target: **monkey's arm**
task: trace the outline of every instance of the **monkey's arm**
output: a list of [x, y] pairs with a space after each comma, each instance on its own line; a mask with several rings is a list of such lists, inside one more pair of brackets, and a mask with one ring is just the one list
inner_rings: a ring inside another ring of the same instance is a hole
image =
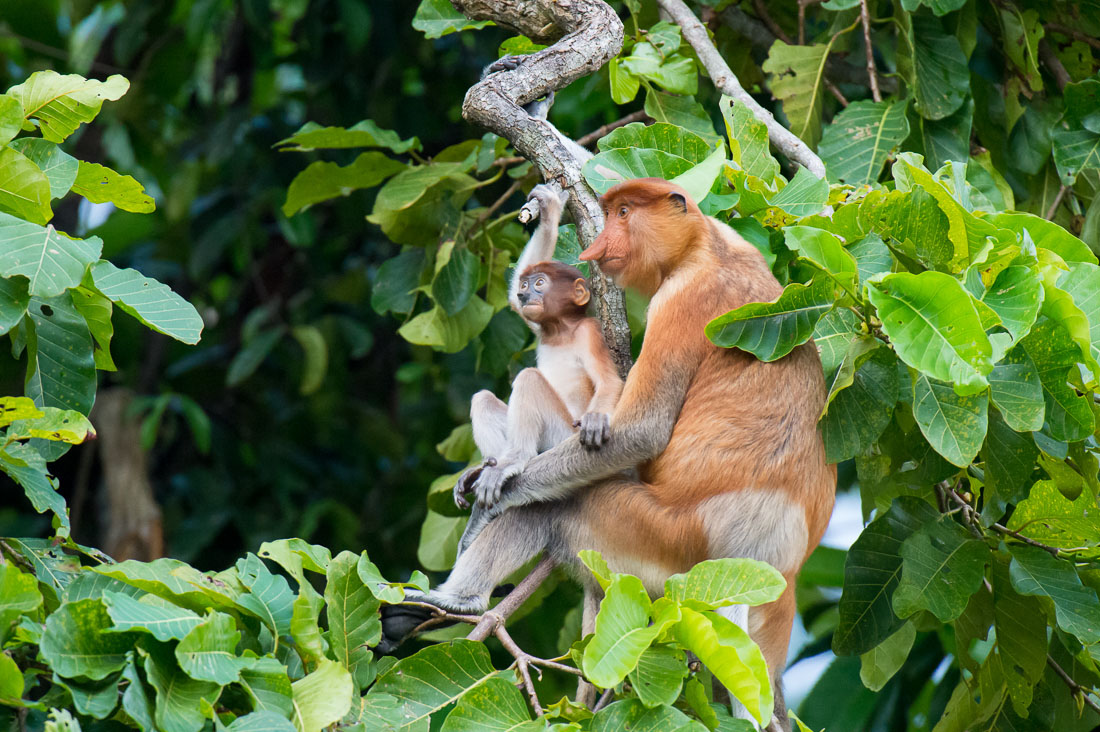
[[579, 423], [579, 438], [585, 447], [591, 449], [601, 448], [610, 438], [610, 418], [622, 394], [623, 382], [611, 357], [598, 323], [595, 319], [589, 319], [584, 325], [586, 340], [582, 361], [587, 374], [594, 387], [594, 393]]
[[539, 224], [523, 251], [515, 267], [509, 290], [509, 304], [518, 313], [520, 309], [518, 293], [521, 275], [530, 265], [552, 259], [556, 246], [560, 221], [567, 194], [563, 193], [561, 199], [552, 188], [541, 183], [532, 189], [529, 199], [533, 198], [539, 203], [540, 211]]

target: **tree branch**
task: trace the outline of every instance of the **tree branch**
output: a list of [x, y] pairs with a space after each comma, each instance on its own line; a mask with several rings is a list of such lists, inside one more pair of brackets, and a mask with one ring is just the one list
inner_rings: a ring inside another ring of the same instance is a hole
[[1085, 704], [1086, 704], [1097, 713], [1100, 714], [1100, 705], [1089, 695], [1096, 692], [1079, 684], [1048, 654], [1047, 657], [1047, 663], [1055, 672], [1067, 685], [1074, 696], [1079, 695]]
[[[533, 163], [547, 183], [559, 185], [570, 193], [569, 207], [575, 221], [580, 242], [587, 248], [604, 226], [598, 199], [581, 176], [581, 165], [559, 132], [547, 121], [530, 117], [522, 106], [595, 71], [617, 55], [622, 46], [623, 24], [614, 11], [602, 0], [450, 0], [457, 9], [475, 20], [489, 20], [552, 46], [526, 57], [515, 69], [490, 74], [468, 90], [463, 106], [463, 118], [508, 139], [518, 152]], [[605, 338], [621, 374], [625, 375], [630, 365], [630, 335], [622, 292], [593, 264], [590, 280]]]
[[503, 625], [505, 620], [527, 600], [549, 575], [555, 566], [553, 560], [545, 556], [527, 576], [517, 585], [515, 589], [491, 610], [485, 613], [468, 636], [469, 640], [483, 641], [493, 634], [497, 628]]
[[867, 68], [872, 96], [874, 102], [882, 102], [882, 97], [879, 88], [876, 70], [873, 56], [874, 56], [871, 38], [871, 26], [870, 17], [867, 0], [860, 0], [861, 14], [861, 20], [866, 49]]
[[744, 103], [761, 122], [767, 127], [772, 144], [790, 160], [805, 167], [812, 173], [821, 178], [826, 176], [824, 163], [804, 142], [782, 125], [750, 95], [746, 92], [728, 65], [711, 42], [705, 28], [682, 0], [657, 0], [659, 6], [681, 27], [683, 36], [692, 46], [716, 87], [724, 94]]

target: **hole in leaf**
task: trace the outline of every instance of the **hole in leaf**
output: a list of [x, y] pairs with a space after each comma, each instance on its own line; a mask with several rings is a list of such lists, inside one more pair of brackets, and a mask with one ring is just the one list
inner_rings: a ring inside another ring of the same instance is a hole
[[51, 306], [44, 304], [42, 304], [40, 308], [42, 314], [47, 317], [51, 317], [53, 315], [53, 311]]

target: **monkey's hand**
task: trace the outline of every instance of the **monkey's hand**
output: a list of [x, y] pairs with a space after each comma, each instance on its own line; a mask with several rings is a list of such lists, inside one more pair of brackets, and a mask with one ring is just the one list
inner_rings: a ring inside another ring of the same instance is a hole
[[477, 480], [474, 488], [478, 503], [485, 507], [492, 507], [500, 501], [502, 492], [513, 479], [522, 472], [524, 465], [523, 461], [507, 461], [492, 467], [485, 467]]
[[533, 188], [528, 196], [528, 201], [534, 200], [539, 204], [540, 216], [546, 217], [554, 211], [559, 217], [569, 199], [569, 192], [563, 189], [560, 194], [547, 184], [538, 184]]
[[591, 450], [600, 448], [608, 441], [610, 434], [610, 415], [606, 413], [590, 412], [583, 415], [579, 421], [573, 425], [579, 428], [579, 439], [584, 447]]
[[497, 463], [495, 458], [489, 456], [484, 462], [465, 471], [458, 479], [453, 489], [453, 495], [456, 506], [464, 510], [470, 508], [470, 504], [466, 497], [466, 495], [474, 490], [475, 483], [486, 467], [495, 467]]

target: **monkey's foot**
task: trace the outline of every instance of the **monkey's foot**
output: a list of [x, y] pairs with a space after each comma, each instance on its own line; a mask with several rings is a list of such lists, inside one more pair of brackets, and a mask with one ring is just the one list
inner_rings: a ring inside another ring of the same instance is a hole
[[432, 592], [425, 594], [417, 592], [406, 591], [406, 603], [394, 605], [384, 605], [381, 610], [382, 637], [374, 649], [376, 654], [381, 655], [391, 654], [407, 639], [416, 634], [418, 630], [428, 630], [429, 627], [422, 627], [434, 618], [438, 621], [431, 623], [429, 628], [443, 628], [454, 624], [457, 619], [447, 617], [448, 614], [477, 616], [484, 612], [486, 605], [485, 599], [474, 596], [455, 596], [448, 594]]
[[485, 68], [485, 75], [502, 71], [510, 71], [516, 69], [522, 61], [523, 57], [516, 55], [507, 55], [490, 64]]

